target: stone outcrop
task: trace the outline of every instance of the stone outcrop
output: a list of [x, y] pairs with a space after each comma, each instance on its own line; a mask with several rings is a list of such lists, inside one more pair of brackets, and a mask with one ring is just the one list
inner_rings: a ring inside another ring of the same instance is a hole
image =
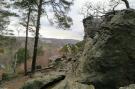
[[93, 38], [97, 32], [98, 28], [99, 30], [99, 26], [101, 22], [101, 20], [100, 19], [96, 19], [91, 16], [88, 17], [83, 20], [84, 29], [84, 33], [85, 33], [84, 39], [89, 38], [87, 37]]
[[103, 20], [103, 22], [100, 26], [100, 28], [97, 34], [96, 33], [94, 39], [90, 40], [91, 41], [86, 41], [83, 54], [81, 58], [80, 57], [81, 63], [82, 63], [80, 67], [81, 71], [82, 80], [79, 81], [85, 84], [93, 84], [96, 88], [97, 89], [116, 89], [121, 86], [127, 85], [135, 82], [135, 69], [134, 71], [135, 65], [135, 10], [130, 9], [128, 10], [117, 11], [117, 13], [115, 13], [115, 15], [111, 13], [108, 13]]

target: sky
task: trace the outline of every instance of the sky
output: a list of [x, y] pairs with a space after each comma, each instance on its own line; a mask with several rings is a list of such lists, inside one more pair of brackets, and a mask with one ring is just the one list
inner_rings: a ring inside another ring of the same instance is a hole
[[[41, 26], [40, 31], [41, 37], [50, 38], [65, 39], [70, 39], [83, 40], [84, 32], [83, 24], [82, 21], [84, 17], [80, 14], [82, 7], [82, 5], [83, 7], [85, 3], [89, 1], [94, 3], [99, 2], [103, 1], [102, 2], [106, 1], [106, 2], [109, 0], [93, 0], [95, 1], [91, 0], [75, 0], [74, 4], [71, 8], [71, 12], [70, 10], [69, 15], [72, 17], [73, 21], [74, 24], [73, 25], [71, 28], [71, 30], [65, 30], [59, 29], [49, 24], [49, 23], [46, 18], [47, 17], [42, 16], [41, 21]], [[11, 31], [11, 29], [14, 30], [15, 35], [18, 36], [25, 36], [25, 28], [21, 26], [18, 26], [17, 23], [18, 22], [20, 21], [14, 17], [9, 19], [11, 20], [11, 22], [9, 26], [8, 27]], [[135, 0], [129, 0], [130, 5], [133, 9], [135, 6]], [[117, 8], [120, 9], [124, 9], [125, 7], [121, 5]], [[32, 36], [31, 34], [28, 36]], [[19, 31], [19, 35], [18, 33]]]

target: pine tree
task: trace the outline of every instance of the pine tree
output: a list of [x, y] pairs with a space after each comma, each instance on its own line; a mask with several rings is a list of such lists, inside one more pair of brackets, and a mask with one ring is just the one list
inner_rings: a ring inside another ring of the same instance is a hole
[[54, 0], [50, 0], [46, 1], [42, 0], [39, 0], [38, 7], [38, 12], [36, 28], [36, 33], [34, 47], [33, 57], [32, 64], [32, 71], [31, 69], [32, 73], [34, 73], [36, 69], [35, 65], [36, 67], [37, 53], [38, 41], [39, 37], [40, 23], [40, 18], [43, 11], [46, 13], [46, 17], [47, 15], [46, 9], [45, 11], [42, 7], [48, 5], [50, 5], [52, 7], [54, 15], [56, 18], [56, 19], [58, 26], [64, 29], [66, 28], [70, 28], [72, 21], [72, 19], [66, 15], [70, 8], [70, 7], [73, 3], [73, 1], [70, 2], [65, 0], [57, 0], [59, 1]]
[[[32, 66], [32, 70], [31, 70], [34, 74], [35, 70], [37, 55], [38, 41], [39, 37], [40, 23], [40, 19], [42, 14], [44, 13], [45, 15], [48, 19], [49, 21], [53, 23], [54, 22], [56, 22], [57, 26], [64, 29], [69, 28], [70, 28], [70, 27], [72, 24], [72, 20], [71, 18], [67, 16], [67, 12], [69, 11], [70, 7], [73, 3], [73, 0], [70, 2], [66, 0], [46, 0], [48, 1], [44, 0], [21, 0], [21, 1], [22, 6], [24, 3], [24, 7], [29, 8], [29, 11], [27, 17], [27, 23], [26, 27], [28, 30], [29, 27], [29, 20], [32, 20], [28, 17], [30, 16], [31, 18], [30, 12], [30, 8], [32, 13], [33, 8], [34, 10], [37, 14], [37, 19], [35, 20], [36, 22], [36, 31], [35, 36], [34, 49], [33, 53]], [[54, 21], [51, 21], [48, 17], [49, 17], [47, 13], [48, 13], [48, 10], [46, 10], [50, 7], [51, 7], [52, 12], [51, 12], [54, 16], [55, 20], [54, 18]], [[26, 38], [25, 47], [27, 50], [27, 44], [26, 46], [27, 42], [28, 31], [27, 29], [26, 34]], [[25, 71], [26, 69], [26, 60], [25, 62]], [[27, 6], [32, 5], [29, 7]], [[18, 3], [19, 2], [15, 3], [18, 4]], [[27, 57], [26, 54], [25, 56]], [[48, 8], [46, 8], [47, 6]], [[31, 7], [32, 6], [34, 7]]]
[[10, 4], [11, 3], [4, 1], [6, 0], [2, 0], [1, 2], [0, 0], [0, 35], [5, 35], [10, 34], [8, 35], [13, 35], [12, 30], [7, 30], [7, 26], [8, 26], [10, 22], [9, 19], [10, 16], [18, 16], [18, 15], [10, 11], [6, 10], [7, 9], [9, 8]]
[[[26, 13], [22, 13], [24, 14], [24, 17], [22, 17], [23, 19], [21, 20], [23, 20], [20, 24], [24, 26], [25, 28], [26, 26], [26, 32], [25, 45], [25, 54], [24, 57], [25, 55], [24, 60], [25, 60], [24, 63], [24, 71], [26, 76], [27, 74], [27, 62], [28, 56], [27, 58], [28, 54], [27, 56], [28, 44], [28, 33], [30, 29], [30, 25], [33, 25], [29, 23], [31, 22], [31, 13], [33, 13], [35, 2], [32, 0], [22, 0], [20, 1], [16, 1], [15, 0], [14, 5], [21, 8], [18, 8], [26, 11], [27, 11], [27, 14], [25, 18], [25, 14]], [[26, 18], [26, 22], [25, 20]]]

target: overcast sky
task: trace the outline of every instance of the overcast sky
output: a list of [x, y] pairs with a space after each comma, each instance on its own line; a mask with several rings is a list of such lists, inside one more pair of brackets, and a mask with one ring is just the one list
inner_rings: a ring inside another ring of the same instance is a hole
[[[80, 13], [82, 6], [88, 1], [95, 2], [93, 3], [97, 2], [106, 1], [106, 2], [109, 0], [93, 0], [95, 1], [91, 0], [75, 0], [74, 4], [71, 9], [71, 12], [69, 14], [72, 18], [74, 22], [74, 24], [71, 29], [72, 30], [61, 30], [54, 27], [50, 25], [47, 21], [45, 17], [42, 17], [41, 20], [41, 25], [40, 34], [43, 36], [41, 37], [51, 38], [66, 39], [73, 39], [82, 40], [84, 35], [83, 26], [82, 21], [83, 17]], [[14, 18], [11, 18], [11, 23], [9, 27], [9, 29], [15, 30], [16, 29], [20, 30], [21, 28], [21, 31], [19, 35], [22, 36], [26, 35], [25, 34], [25, 28], [21, 27], [22, 26], [17, 26], [17, 24], [18, 20]], [[130, 4], [130, 5], [133, 9], [135, 6], [135, 0], [129, 0]], [[118, 8], [126, 8], [122, 6], [120, 7]], [[18, 35], [16, 30], [15, 34]]]

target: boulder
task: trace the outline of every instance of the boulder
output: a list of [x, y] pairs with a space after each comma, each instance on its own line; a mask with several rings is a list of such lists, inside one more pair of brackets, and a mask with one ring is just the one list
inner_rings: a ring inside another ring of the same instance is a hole
[[80, 62], [81, 64], [79, 68], [77, 68], [81, 70], [77, 74], [81, 73], [82, 80], [79, 81], [85, 84], [92, 84], [94, 85], [96, 89], [117, 89], [117, 87], [123, 86], [134, 83], [135, 79], [135, 69], [134, 71], [135, 65], [135, 10], [131, 9], [125, 9], [127, 10], [116, 11], [118, 12], [114, 14], [112, 13], [105, 16], [104, 21], [100, 26], [98, 33], [96, 33], [96, 37], [92, 38], [92, 42], [91, 40], [86, 41], [83, 54], [82, 55], [80, 58], [81, 61]]
[[57, 83], [65, 78], [65, 75], [47, 75], [45, 76], [41, 78], [41, 77], [33, 79], [27, 81], [21, 89], [45, 89], [50, 86], [51, 86], [56, 83]]

